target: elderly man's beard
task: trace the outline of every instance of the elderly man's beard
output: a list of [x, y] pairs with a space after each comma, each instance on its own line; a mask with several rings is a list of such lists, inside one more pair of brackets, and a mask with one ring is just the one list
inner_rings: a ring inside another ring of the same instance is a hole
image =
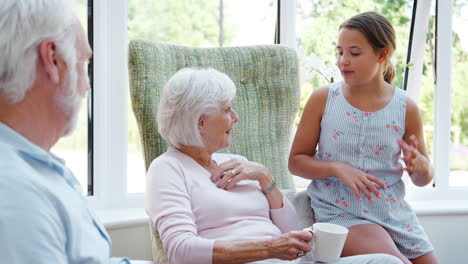
[[79, 112], [83, 98], [78, 92], [78, 85], [77, 81], [78, 75], [75, 66], [72, 66], [66, 75], [63, 84], [63, 90], [66, 95], [61, 94], [57, 94], [55, 100], [58, 106], [69, 118], [68, 122], [66, 125], [63, 136], [68, 136], [73, 132], [77, 125]]

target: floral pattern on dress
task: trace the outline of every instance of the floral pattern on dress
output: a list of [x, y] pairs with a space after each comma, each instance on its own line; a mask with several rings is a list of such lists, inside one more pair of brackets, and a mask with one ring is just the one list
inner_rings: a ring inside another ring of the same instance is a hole
[[386, 145], [377, 145], [373, 147], [374, 151], [375, 156], [376, 155], [380, 155], [380, 153], [384, 150], [388, 148], [388, 146]]
[[335, 140], [339, 137], [345, 134], [344, 133], [343, 131], [340, 131], [336, 129], [335, 128], [332, 136]]
[[385, 200], [387, 203], [391, 202], [395, 203], [396, 201], [396, 200], [393, 196], [392, 194], [388, 194]]
[[365, 169], [360, 167], [356, 168], [368, 174], [372, 171], [369, 169]]
[[407, 231], [408, 232], [412, 232], [413, 230], [410, 224], [403, 224], [402, 223], [401, 228]]
[[384, 177], [382, 180], [382, 181], [385, 185], [387, 188], [389, 186], [389, 182], [388, 182], [387, 178]]
[[331, 186], [331, 182], [330, 181], [326, 181], [323, 185], [323, 188], [327, 188]]
[[353, 112], [346, 112], [346, 115], [353, 118], [355, 122], [358, 122], [359, 120], [358, 116], [356, 111], [351, 111]]
[[421, 249], [418, 247], [416, 247], [415, 243], [412, 243], [410, 247], [406, 248], [406, 251], [411, 252], [419, 252]]
[[340, 201], [340, 199], [336, 199], [335, 202], [335, 204], [340, 205], [341, 205], [346, 208], [350, 206], [349, 205], [347, 201], [346, 201], [344, 197], [342, 197]]
[[386, 128], [388, 129], [392, 128], [395, 132], [399, 132], [400, 130], [400, 128], [396, 122], [397, 121], [393, 121], [390, 123], [386, 124]]
[[407, 102], [407, 97], [400, 97], [399, 99], [400, 105], [406, 108]]
[[332, 91], [332, 97], [336, 97], [340, 95], [340, 93], [339, 89], [336, 89]]

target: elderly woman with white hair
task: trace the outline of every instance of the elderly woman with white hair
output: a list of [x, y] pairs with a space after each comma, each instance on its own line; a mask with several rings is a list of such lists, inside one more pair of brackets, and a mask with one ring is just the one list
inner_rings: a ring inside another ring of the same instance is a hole
[[[276, 186], [267, 168], [261, 164], [251, 161], [239, 155], [215, 153], [230, 145], [233, 126], [240, 119], [231, 104], [236, 92], [236, 87], [229, 77], [213, 69], [193, 69], [187, 68], [179, 71], [167, 82], [163, 92], [157, 115], [157, 120], [160, 134], [170, 145], [169, 149], [152, 162], [147, 175], [146, 210], [150, 217], [155, 228], [159, 231], [164, 248], [168, 255], [171, 263], [245, 263], [249, 262], [262, 263], [282, 263], [299, 258], [311, 250], [310, 243], [312, 236], [308, 231], [293, 231], [296, 227], [296, 215], [293, 207]], [[345, 263], [402, 263], [394, 257], [382, 255], [370, 255], [363, 258], [358, 256], [352, 257]]]

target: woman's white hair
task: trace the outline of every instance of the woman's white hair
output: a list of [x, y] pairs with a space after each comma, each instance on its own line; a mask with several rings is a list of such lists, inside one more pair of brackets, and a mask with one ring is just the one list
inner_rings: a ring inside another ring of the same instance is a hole
[[212, 115], [220, 112], [223, 106], [230, 102], [234, 97], [236, 92], [236, 88], [232, 80], [225, 74], [211, 68], [203, 69], [184, 68], [180, 70], [171, 77], [166, 84], [163, 91], [157, 114], [158, 130], [161, 136], [173, 147], [192, 146], [203, 147], [204, 144], [197, 126], [202, 115]]
[[1, 0], [0, 7], [0, 97], [4, 97], [11, 103], [16, 103], [21, 101], [32, 86], [35, 77], [38, 52], [38, 45], [45, 39], [49, 38], [56, 41], [59, 54], [67, 58], [76, 57], [74, 34], [69, 31], [76, 18], [73, 12], [74, 0]]

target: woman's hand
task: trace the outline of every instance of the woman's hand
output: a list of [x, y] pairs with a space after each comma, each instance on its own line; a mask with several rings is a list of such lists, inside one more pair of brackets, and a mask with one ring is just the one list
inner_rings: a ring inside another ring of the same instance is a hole
[[312, 239], [312, 235], [309, 231], [304, 230], [300, 231], [291, 231], [280, 236], [271, 239], [271, 240], [267, 245], [271, 258], [275, 258], [283, 260], [293, 260], [303, 256], [312, 249], [309, 243]]
[[359, 191], [362, 191], [369, 201], [374, 201], [371, 195], [371, 191], [377, 197], [381, 200], [381, 195], [377, 189], [377, 185], [384, 189], [387, 188], [386, 184], [380, 180], [378, 178], [363, 171], [355, 168], [347, 164], [342, 162], [338, 162], [336, 169], [336, 175], [341, 181], [352, 189], [357, 199], [362, 200], [362, 198]]
[[226, 190], [228, 190], [235, 186], [238, 181], [245, 180], [255, 180], [259, 182], [262, 187], [267, 186], [271, 183], [271, 177], [267, 168], [263, 165], [259, 163], [235, 158], [221, 164], [216, 168], [211, 177], [211, 180], [216, 183], [219, 188], [223, 188]]
[[216, 264], [220, 263], [225, 264], [233, 264], [248, 263], [268, 259], [294, 260], [303, 256], [312, 249], [309, 243], [312, 239], [312, 235], [309, 231], [304, 230], [300, 231], [292, 231], [276, 237], [263, 239], [252, 239], [236, 241], [228, 241], [216, 240], [213, 249], [213, 254], [212, 263]]
[[419, 143], [416, 136], [412, 135], [408, 138], [411, 140], [411, 145], [401, 138], [398, 139], [399, 146], [400, 146], [403, 152], [402, 160], [406, 163], [406, 168], [402, 168], [402, 170], [406, 170], [409, 174], [414, 183], [418, 180], [413, 178], [425, 177], [429, 177], [430, 179], [423, 182], [428, 182], [432, 179], [431, 172], [431, 166], [430, 162], [426, 156], [421, 153], [418, 149]]

